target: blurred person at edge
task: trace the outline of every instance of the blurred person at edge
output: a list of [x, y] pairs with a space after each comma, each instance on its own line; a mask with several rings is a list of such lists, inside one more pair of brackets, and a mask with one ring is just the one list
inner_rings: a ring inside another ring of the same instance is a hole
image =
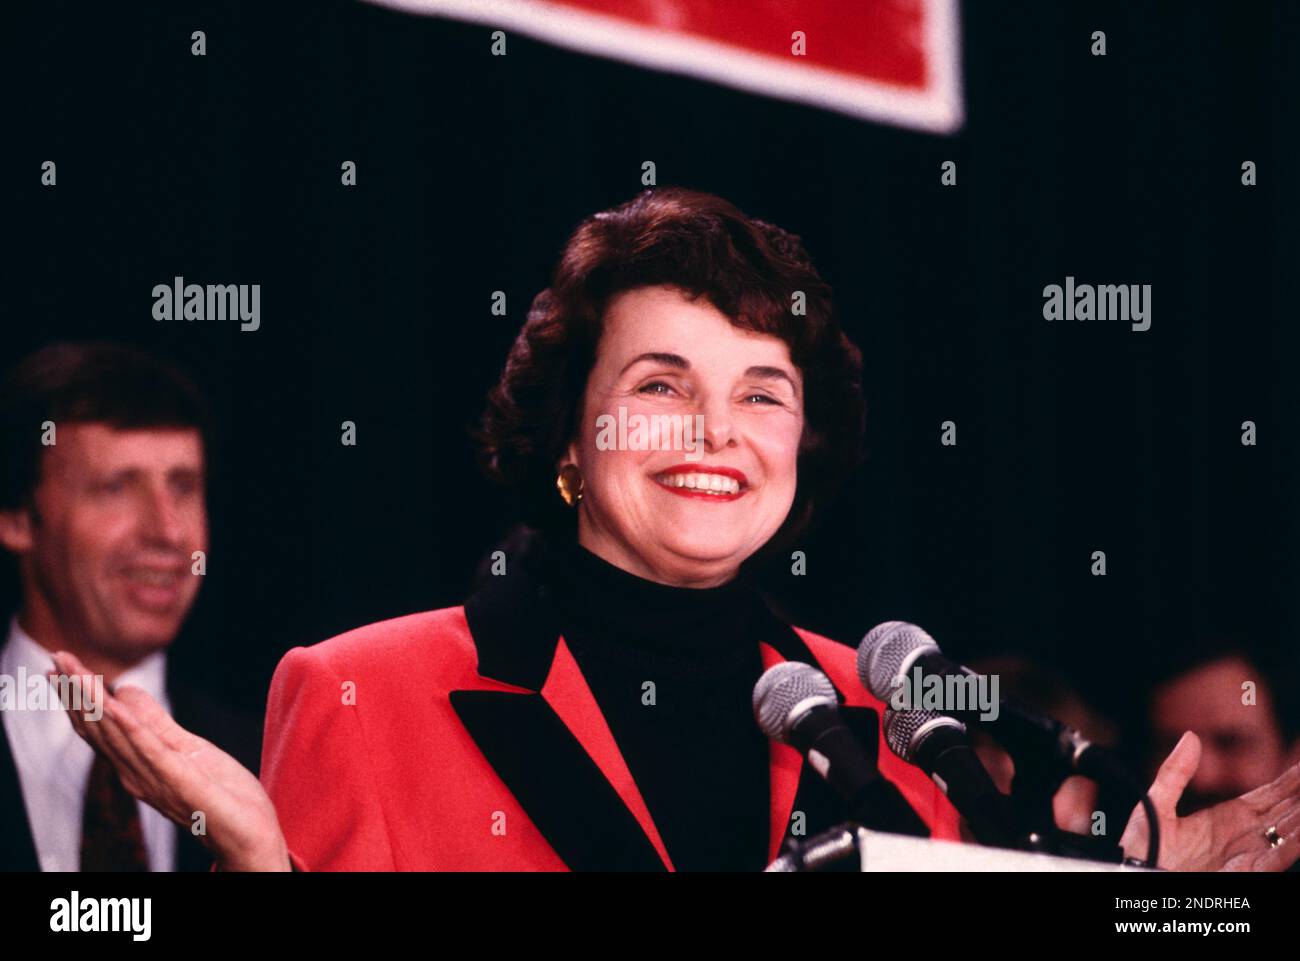
[[[260, 725], [184, 683], [167, 654], [196, 598], [202, 578], [193, 572], [193, 551], [207, 551], [207, 418], [196, 386], [171, 365], [134, 349], [107, 343], [65, 343], [48, 346], [18, 362], [0, 385], [0, 542], [18, 571], [18, 600], [0, 656], [0, 675], [47, 684], [54, 651], [67, 651], [107, 685], [129, 685], [147, 693], [160, 710], [249, 763], [257, 764]], [[154, 808], [133, 799], [105, 755], [77, 736], [57, 702], [47, 711], [4, 704], [0, 755], [0, 869], [15, 871], [207, 871], [212, 859], [193, 833], [190, 815], [175, 827]]]
[[1274, 780], [1286, 769], [1300, 761], [1300, 737], [1293, 709], [1283, 700], [1287, 689], [1278, 682], [1280, 674], [1262, 657], [1238, 643], [1195, 642], [1181, 648], [1172, 663], [1165, 663], [1152, 687], [1148, 704], [1148, 737], [1152, 768], [1184, 731], [1192, 730], [1202, 742], [1201, 762], [1179, 802], [1178, 813], [1188, 815], [1209, 808]]
[[[747, 584], [741, 566], [761, 552], [784, 551], [858, 458], [863, 432], [861, 356], [837, 323], [830, 292], [795, 235], [746, 215], [722, 198], [678, 188], [657, 188], [583, 221], [564, 248], [551, 285], [536, 297], [490, 399], [481, 439], [488, 472], [518, 492], [522, 518], [542, 534], [462, 606], [373, 624], [284, 656], [271, 685], [261, 781], [175, 725], [142, 693], [127, 689], [108, 699], [103, 720], [77, 729], [113, 755], [130, 788], [179, 822], [197, 807], [209, 812], [208, 842], [222, 870], [759, 870], [774, 857], [790, 828], [796, 793], [821, 783], [792, 748], [767, 742], [753, 723], [750, 693], [763, 668], [783, 660], [806, 661], [823, 669], [851, 710], [883, 711], [856, 681], [853, 649], [780, 621]], [[1180, 820], [1173, 809], [1199, 758], [1200, 742], [1188, 733], [1161, 767], [1151, 792], [1161, 821], [1162, 867], [1190, 869], [1281, 869], [1300, 850], [1300, 768], [1259, 792]], [[701, 456], [601, 444], [600, 417], [635, 413], [704, 418]], [[956, 839], [956, 813], [929, 778], [879, 745], [879, 770], [912, 809], [896, 829]], [[1139, 810], [1121, 839], [1129, 856], [1145, 856], [1146, 822]], [[808, 835], [845, 818], [830, 806], [806, 820]], [[805, 313], [790, 310], [794, 290], [805, 293]], [[645, 705], [647, 679], [655, 683], [654, 707]]]

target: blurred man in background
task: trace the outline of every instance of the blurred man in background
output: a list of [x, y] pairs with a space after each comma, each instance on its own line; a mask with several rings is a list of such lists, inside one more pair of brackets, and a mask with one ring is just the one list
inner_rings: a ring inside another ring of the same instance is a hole
[[[13, 558], [20, 587], [17, 611], [8, 622], [0, 657], [0, 676], [41, 678], [52, 668], [51, 652], [69, 650], [108, 684], [142, 687], [182, 723], [256, 768], [260, 732], [257, 720], [243, 718], [176, 682], [165, 654], [194, 603], [205, 569], [208, 544], [206, 414], [196, 387], [176, 369], [139, 351], [113, 344], [53, 344], [21, 361], [0, 384], [0, 544]], [[75, 734], [63, 710], [25, 709], [12, 699], [4, 703], [0, 758], [0, 870], [206, 870], [211, 861], [193, 835], [131, 797], [111, 766]]]
[[1148, 710], [1151, 769], [1155, 768], [1187, 729], [1193, 731], [1203, 744], [1200, 764], [1180, 800], [1177, 812], [1182, 816], [1238, 796], [1273, 780], [1289, 765], [1300, 761], [1300, 744], [1293, 715], [1278, 698], [1285, 690], [1260, 656], [1239, 645], [1197, 643], [1180, 649], [1173, 664], [1167, 664], [1152, 689]]

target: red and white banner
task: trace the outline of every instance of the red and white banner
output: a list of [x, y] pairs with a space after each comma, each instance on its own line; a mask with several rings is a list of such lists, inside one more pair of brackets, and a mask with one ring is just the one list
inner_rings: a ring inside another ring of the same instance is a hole
[[612, 57], [654, 69], [693, 76], [741, 89], [839, 111], [850, 115], [937, 132], [952, 132], [962, 123], [957, 0], [369, 0], [392, 9], [469, 21], [518, 32], [583, 53]]

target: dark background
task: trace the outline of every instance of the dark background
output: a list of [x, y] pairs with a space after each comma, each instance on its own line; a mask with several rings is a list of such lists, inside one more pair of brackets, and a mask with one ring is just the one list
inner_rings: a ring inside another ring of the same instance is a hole
[[[579, 219], [638, 193], [642, 161], [655, 160], [660, 183], [705, 188], [803, 236], [865, 355], [871, 457], [819, 531], [807, 538], [808, 576], [769, 572], [764, 583], [795, 622], [850, 642], [887, 617], [921, 622], [958, 658], [1021, 650], [1060, 667], [1107, 711], [1131, 724], [1155, 672], [1195, 635], [1241, 636], [1285, 660], [1297, 638], [1295, 321], [1298, 40], [1295, 4], [965, 3], [961, 12], [966, 126], [953, 137], [910, 132], [559, 50], [511, 33], [507, 58], [489, 56], [489, 27], [412, 17], [352, 3], [156, 5], [48, 3], [11, 21], [4, 44], [7, 271], [0, 293], [4, 365], [49, 340], [98, 336], [149, 346], [182, 363], [206, 390], [220, 423], [210, 488], [213, 537], [207, 582], [176, 654], [208, 688], [258, 710], [280, 654], [368, 622], [461, 602], [480, 560], [506, 528], [502, 497], [477, 476], [468, 435], [528, 306]], [[1124, 321], [1045, 322], [1041, 289], [1070, 273], [1081, 283], [1152, 283], [1153, 328], [1137, 334]], [[234, 321], [153, 321], [151, 288], [179, 274], [189, 282], [262, 284], [262, 329], [245, 334]], [[40, 187], [40, 163], [58, 162], [58, 187]], [[958, 187], [940, 187], [940, 163], [958, 162]], [[492, 290], [507, 291], [508, 317], [489, 314]], [[358, 187], [339, 185], [342, 161], [358, 163]], [[1259, 186], [1240, 185], [1242, 160], [1257, 162]], [[1240, 445], [1240, 423], [1258, 423], [1258, 447]], [[1092, 30], [1106, 31], [1108, 56], [1089, 55]], [[945, 419], [958, 423], [958, 447], [938, 443]], [[358, 424], [358, 446], [339, 444], [341, 421]], [[1107, 552], [1108, 576], [1090, 575], [1092, 550]], [[194, 29], [207, 31], [207, 57], [189, 54]]]

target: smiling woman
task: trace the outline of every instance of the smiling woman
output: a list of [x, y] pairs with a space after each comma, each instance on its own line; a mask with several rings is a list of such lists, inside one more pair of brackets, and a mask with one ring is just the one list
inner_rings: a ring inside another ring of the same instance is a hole
[[[773, 225], [748, 217], [720, 197], [682, 189], [660, 188], [584, 220], [567, 243], [551, 285], [536, 297], [484, 419], [483, 444], [486, 471], [520, 493], [519, 514], [545, 532], [570, 529], [574, 520], [548, 491], [560, 462], [575, 463], [585, 474], [628, 469], [634, 459], [613, 457], [597, 465], [591, 428], [596, 418], [625, 405], [630, 413], [703, 415], [708, 462], [745, 471], [736, 458], [750, 461], [756, 494], [764, 480], [764, 466], [776, 471], [759, 497], [742, 498], [755, 526], [776, 519], [776, 527], [749, 550], [786, 548], [809, 522], [816, 505], [828, 499], [860, 458], [864, 415], [860, 354], [838, 325], [829, 285], [820, 278], [798, 238]], [[579, 512], [578, 524], [601, 522], [600, 509], [610, 495], [632, 496], [625, 483], [609, 492], [602, 483], [595, 511]], [[654, 470], [672, 462], [665, 457], [648, 457], [641, 467]]]
[[[562, 458], [577, 468], [584, 480], [585, 499], [578, 513], [578, 540], [587, 550], [625, 570], [660, 583], [694, 587], [712, 587], [734, 578], [740, 565], [770, 539], [789, 514], [797, 486], [797, 463], [804, 420], [800, 375], [791, 362], [787, 345], [773, 336], [738, 329], [717, 308], [672, 286], [653, 286], [620, 293], [608, 306], [596, 362], [589, 374], [575, 433]], [[600, 449], [592, 425], [614, 408], [627, 408], [635, 416], [687, 415], [701, 419], [704, 459], [693, 464], [674, 451]]]

